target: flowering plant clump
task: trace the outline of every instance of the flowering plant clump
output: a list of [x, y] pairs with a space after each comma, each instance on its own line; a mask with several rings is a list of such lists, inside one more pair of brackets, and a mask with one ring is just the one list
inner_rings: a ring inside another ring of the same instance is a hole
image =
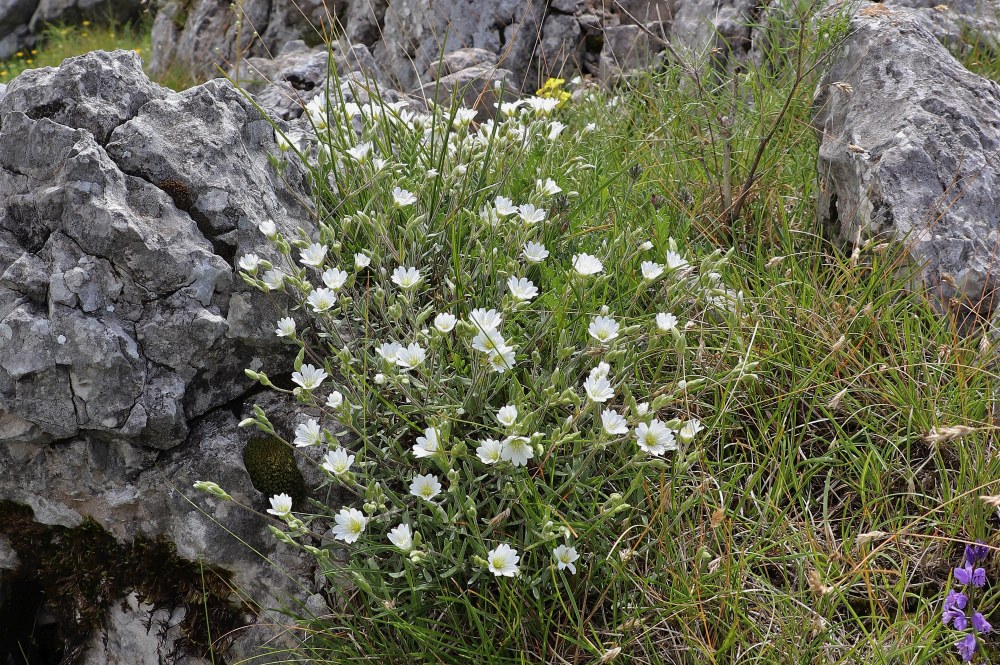
[[985, 562], [990, 550], [980, 542], [965, 546], [962, 566], [954, 569], [952, 578], [962, 590], [950, 589], [945, 599], [942, 620], [945, 626], [951, 625], [956, 631], [961, 631], [962, 635], [955, 643], [955, 647], [964, 662], [971, 662], [979, 646], [979, 641], [985, 635], [992, 632], [992, 626], [986, 619], [982, 612], [974, 607], [973, 596], [976, 590], [982, 590], [986, 583], [986, 570], [978, 564]]
[[[319, 467], [346, 500], [325, 510], [292, 510], [283, 496], [272, 499], [272, 514], [288, 523], [276, 536], [305, 548], [330, 565], [335, 588], [344, 589], [328, 551], [346, 547], [356, 591], [350, 617], [387, 623], [401, 641], [414, 638], [413, 625], [439, 631], [438, 617], [473, 612], [482, 633], [506, 645], [507, 622], [493, 606], [522, 614], [533, 597], [546, 607], [522, 623], [569, 622], [584, 636], [590, 623], [557, 599], [564, 593], [583, 598], [620, 573], [629, 553], [657, 543], [647, 510], [675, 485], [694, 487], [706, 439], [717, 434], [717, 385], [728, 395], [755, 380], [755, 364], [741, 340], [749, 310], [741, 292], [726, 283], [728, 255], [719, 249], [701, 254], [672, 237], [662, 220], [653, 228], [618, 228], [584, 216], [585, 196], [608, 186], [594, 165], [564, 156], [582, 136], [555, 118], [556, 99], [541, 97], [500, 103], [496, 119], [476, 123], [468, 110], [437, 107], [426, 113], [377, 99], [362, 105], [329, 97], [310, 103], [311, 144], [281, 157], [302, 159], [309, 168], [317, 196], [317, 227], [287, 238], [270, 225], [260, 230], [274, 245], [280, 261], [240, 260], [244, 280], [258, 289], [286, 293], [297, 309], [274, 323], [276, 336], [299, 350], [291, 375], [301, 412], [291, 446], [323, 448]], [[275, 432], [266, 414], [260, 409], [246, 424]], [[267, 375], [247, 370], [249, 376], [273, 388]], [[638, 586], [631, 602], [645, 603]]]

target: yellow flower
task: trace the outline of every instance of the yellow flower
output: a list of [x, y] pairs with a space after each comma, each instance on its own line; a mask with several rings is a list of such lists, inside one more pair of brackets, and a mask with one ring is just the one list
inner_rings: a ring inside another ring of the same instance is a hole
[[571, 94], [562, 88], [565, 84], [565, 79], [559, 78], [548, 78], [541, 88], [536, 91], [536, 96], [544, 98], [551, 98], [559, 100], [558, 107], [562, 107], [571, 98]]
[[88, 20], [83, 20], [82, 23], [81, 23], [83, 27], [87, 27], [90, 25], [90, 21]]
[[32, 55], [37, 55], [38, 51], [37, 49], [32, 49], [31, 52]]
[[29, 65], [33, 64], [34, 60], [29, 58], [25, 61], [27, 65]]
[[24, 55], [23, 51], [17, 51], [15, 55], [20, 58], [21, 57], [25, 56]]

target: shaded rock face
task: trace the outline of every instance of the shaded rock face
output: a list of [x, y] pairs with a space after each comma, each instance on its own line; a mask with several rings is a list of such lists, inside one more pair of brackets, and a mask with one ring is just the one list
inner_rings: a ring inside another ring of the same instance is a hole
[[[271, 254], [256, 225], [270, 219], [286, 234], [310, 223], [300, 201], [309, 199], [303, 173], [291, 162], [279, 174], [267, 159], [277, 152], [272, 125], [229, 83], [218, 79], [177, 95], [148, 81], [135, 52], [93, 53], [67, 60], [61, 67], [28, 71], [10, 83], [0, 105], [0, 499], [30, 506], [40, 523], [76, 526], [88, 515], [119, 539], [167, 537], [182, 555], [233, 571], [235, 582], [262, 606], [278, 606], [277, 597], [295, 590], [293, 582], [227, 533], [228, 528], [260, 551], [282, 557], [294, 576], [308, 574], [308, 564], [278, 550], [262, 519], [213, 498], [188, 497], [196, 480], [216, 480], [242, 503], [264, 508], [242, 464], [242, 447], [250, 433], [236, 427], [248, 415], [254, 387], [242, 372], [249, 366], [279, 376], [291, 365], [286, 349], [275, 342], [274, 323], [286, 307], [248, 288], [235, 273], [234, 262], [245, 253]], [[282, 403], [270, 404], [280, 415]]]
[[37, 35], [50, 23], [76, 23], [84, 19], [103, 20], [111, 20], [122, 22], [136, 19], [148, 4], [148, 0], [0, 0], [0, 59], [9, 58], [19, 50], [33, 46]]
[[[341, 28], [336, 32], [345, 44], [366, 47], [377, 62], [378, 79], [402, 91], [417, 93], [429, 83], [461, 70], [484, 66], [482, 57], [469, 57], [442, 66], [441, 55], [447, 59], [452, 52], [490, 52], [491, 64], [504, 71], [506, 87], [533, 93], [548, 76], [600, 75], [605, 27], [646, 24], [658, 34], [669, 25], [674, 8], [670, 0], [626, 0], [620, 3], [601, 0], [400, 0], [344, 0], [325, 4], [330, 16], [318, 17], [317, 0], [299, 4], [310, 20], [306, 21], [301, 14], [280, 13], [279, 3], [246, 0], [239, 16], [222, 0], [168, 0], [162, 4], [154, 23], [152, 71], [160, 74], [175, 64], [199, 77], [215, 76], [216, 64], [233, 73], [242, 67], [242, 58], [271, 57], [285, 49], [286, 39], [317, 43], [332, 19]], [[267, 26], [259, 35], [246, 27], [251, 24]], [[652, 51], [662, 50], [661, 43], [652, 43]], [[465, 79], [482, 77], [470, 73]]]
[[1000, 236], [1000, 86], [966, 71], [920, 22], [906, 12], [866, 3], [851, 21], [851, 32], [816, 90], [813, 122], [820, 140], [818, 218], [830, 235], [846, 245], [876, 237], [905, 242], [925, 287], [938, 296], [941, 310], [955, 309], [961, 321], [969, 321], [972, 314], [988, 318], [995, 311], [999, 264], [996, 250]]

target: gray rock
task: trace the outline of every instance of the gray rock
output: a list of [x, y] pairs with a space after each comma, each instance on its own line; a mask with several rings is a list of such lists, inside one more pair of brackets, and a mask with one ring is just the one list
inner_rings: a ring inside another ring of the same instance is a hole
[[749, 58], [753, 47], [753, 26], [774, 0], [682, 0], [673, 15], [669, 40], [680, 53], [695, 62], [703, 62], [712, 55], [722, 66], [729, 57], [741, 60]]
[[[0, 38], [4, 37], [13, 32], [16, 28], [27, 25], [38, 6], [40, 0], [0, 0]], [[9, 57], [7, 54], [2, 57]]]
[[975, 48], [983, 52], [984, 57], [1000, 57], [1000, 5], [990, 0], [955, 0], [945, 3], [940, 3], [933, 0], [886, 0], [885, 4], [895, 10], [909, 11], [910, 17], [921, 23], [944, 45], [955, 51], [967, 48]]
[[553, 11], [568, 14], [574, 14], [580, 11], [584, 8], [584, 0], [551, 0], [550, 5], [550, 9]]
[[546, 19], [539, 51], [540, 63], [539, 68], [548, 74], [570, 78], [582, 69], [584, 40], [583, 33], [578, 20], [574, 16], [552, 14]]
[[850, 33], [816, 91], [813, 122], [820, 140], [818, 218], [830, 236], [848, 245], [874, 237], [904, 243], [918, 270], [916, 279], [935, 296], [942, 311], [953, 309], [966, 322], [973, 313], [985, 319], [995, 312], [994, 293], [998, 285], [996, 247], [1000, 239], [1000, 168], [996, 157], [1000, 150], [1000, 85], [974, 75], [963, 68], [920, 22], [906, 12], [866, 3], [852, 20]]
[[470, 67], [453, 74], [447, 75], [436, 81], [425, 84], [421, 91], [422, 96], [441, 104], [450, 104], [452, 100], [457, 98], [462, 106], [479, 110], [478, 119], [483, 120], [493, 116], [496, 110], [495, 104], [501, 99], [499, 91], [503, 91], [502, 99], [508, 101], [519, 97], [517, 90], [511, 83], [513, 76], [509, 71], [492, 67]]
[[46, 118], [62, 125], [89, 131], [99, 143], [104, 144], [113, 129], [135, 115], [138, 109], [148, 101], [165, 97], [171, 91], [150, 81], [143, 72], [141, 58], [132, 51], [120, 51], [113, 54], [102, 51], [96, 51], [89, 54], [68, 59], [58, 68], [50, 67], [25, 71], [8, 85], [0, 113], [17, 111], [34, 120]]
[[617, 11], [620, 15], [623, 23], [642, 24], [644, 25], [651, 22], [669, 22], [676, 10], [676, 6], [684, 4], [687, 0], [637, 0], [616, 0], [614, 4]]
[[652, 44], [649, 36], [639, 25], [622, 25], [615, 27], [605, 28], [605, 38], [602, 52], [600, 58], [600, 78], [606, 82], [613, 82], [623, 73], [635, 69], [648, 67], [652, 62], [653, 54], [661, 49], [656, 45]]
[[[289, 231], [307, 218], [300, 205], [304, 177], [293, 163], [281, 177], [266, 161], [276, 148], [270, 123], [227, 83], [216, 81], [177, 95], [148, 82], [133, 52], [96, 52], [66, 61], [61, 68], [29, 71], [12, 82], [0, 107], [0, 314], [0, 441], [43, 443], [91, 432], [109, 440], [167, 449], [184, 442], [189, 420], [231, 401], [251, 387], [242, 370], [257, 357], [271, 357], [277, 348], [268, 329], [275, 313], [260, 294], [250, 293], [234, 276], [233, 262], [242, 253], [268, 251], [255, 226], [268, 219]], [[253, 307], [230, 307], [236, 302], [251, 302]]]
[[387, 73], [393, 76], [402, 89], [415, 89], [436, 76], [435, 64], [440, 54], [468, 47], [480, 48], [498, 54], [500, 66], [516, 74], [515, 86], [519, 88], [532, 77], [534, 48], [540, 31], [544, 3], [527, 0], [502, 0], [486, 2], [479, 0], [461, 0], [457, 2], [427, 2], [423, 0], [393, 0], [386, 13], [382, 39], [375, 55], [384, 53]]
[[380, 70], [368, 49], [360, 45], [345, 48], [336, 42], [329, 47], [319, 46], [309, 50], [301, 40], [287, 43], [279, 56], [274, 59], [266, 58], [249, 58], [243, 61], [239, 71], [230, 73], [245, 90], [254, 94], [260, 104], [273, 115], [287, 120], [299, 117], [305, 105], [324, 92], [328, 83], [328, 64], [332, 53], [335, 71], [342, 77], [352, 73], [359, 73], [359, 81], [377, 85], [382, 79]]
[[2, 101], [6, 94], [7, 85], [5, 84], [0, 83], [0, 101]]
[[[136, 593], [132, 592], [120, 603], [114, 603], [109, 609], [101, 630], [94, 634], [87, 645], [81, 665], [156, 665], [176, 659], [175, 652], [178, 640], [182, 637], [180, 624], [186, 611], [180, 607], [174, 610], [158, 609], [139, 600]], [[189, 665], [209, 665], [210, 661], [202, 659], [188, 659]]]
[[441, 71], [443, 75], [453, 74], [471, 67], [493, 67], [498, 65], [498, 56], [494, 52], [479, 48], [461, 48], [446, 54], [441, 60]]
[[332, 33], [330, 18], [342, 15], [347, 4], [342, 0], [327, 3], [322, 0], [299, 0], [295, 2], [272, 2], [268, 0], [246, 0], [237, 4], [215, 0], [166, 0], [159, 8], [154, 22], [152, 34], [152, 53], [149, 68], [154, 75], [161, 76], [173, 69], [179, 69], [196, 78], [207, 79], [217, 76], [220, 66], [223, 71], [232, 70], [243, 58], [269, 56], [277, 53], [281, 46], [292, 40], [303, 39], [315, 44], [322, 41], [322, 35]]

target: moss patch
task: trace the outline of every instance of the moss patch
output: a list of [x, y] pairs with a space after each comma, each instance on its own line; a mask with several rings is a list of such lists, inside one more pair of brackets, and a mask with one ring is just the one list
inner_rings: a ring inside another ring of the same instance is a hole
[[[231, 587], [229, 573], [178, 557], [172, 544], [163, 540], [137, 539], [130, 544], [121, 544], [90, 518], [75, 528], [42, 525], [36, 522], [31, 508], [7, 501], [0, 501], [0, 531], [6, 534], [21, 563], [13, 578], [20, 584], [37, 585], [41, 590], [46, 606], [58, 620], [56, 643], [49, 646], [61, 665], [71, 665], [79, 661], [88, 638], [100, 628], [109, 608], [135, 590], [140, 600], [158, 609], [185, 608], [176, 656], [187, 654], [209, 658], [213, 645], [216, 652], [229, 646], [224, 637], [244, 625], [244, 609], [230, 603]], [[217, 642], [210, 646], [209, 627]]]
[[293, 451], [287, 444], [275, 437], [267, 435], [253, 437], [244, 448], [243, 457], [244, 465], [255, 488], [267, 497], [283, 493], [289, 495], [295, 504], [299, 504], [305, 500], [307, 491], [304, 479], [296, 463]]

